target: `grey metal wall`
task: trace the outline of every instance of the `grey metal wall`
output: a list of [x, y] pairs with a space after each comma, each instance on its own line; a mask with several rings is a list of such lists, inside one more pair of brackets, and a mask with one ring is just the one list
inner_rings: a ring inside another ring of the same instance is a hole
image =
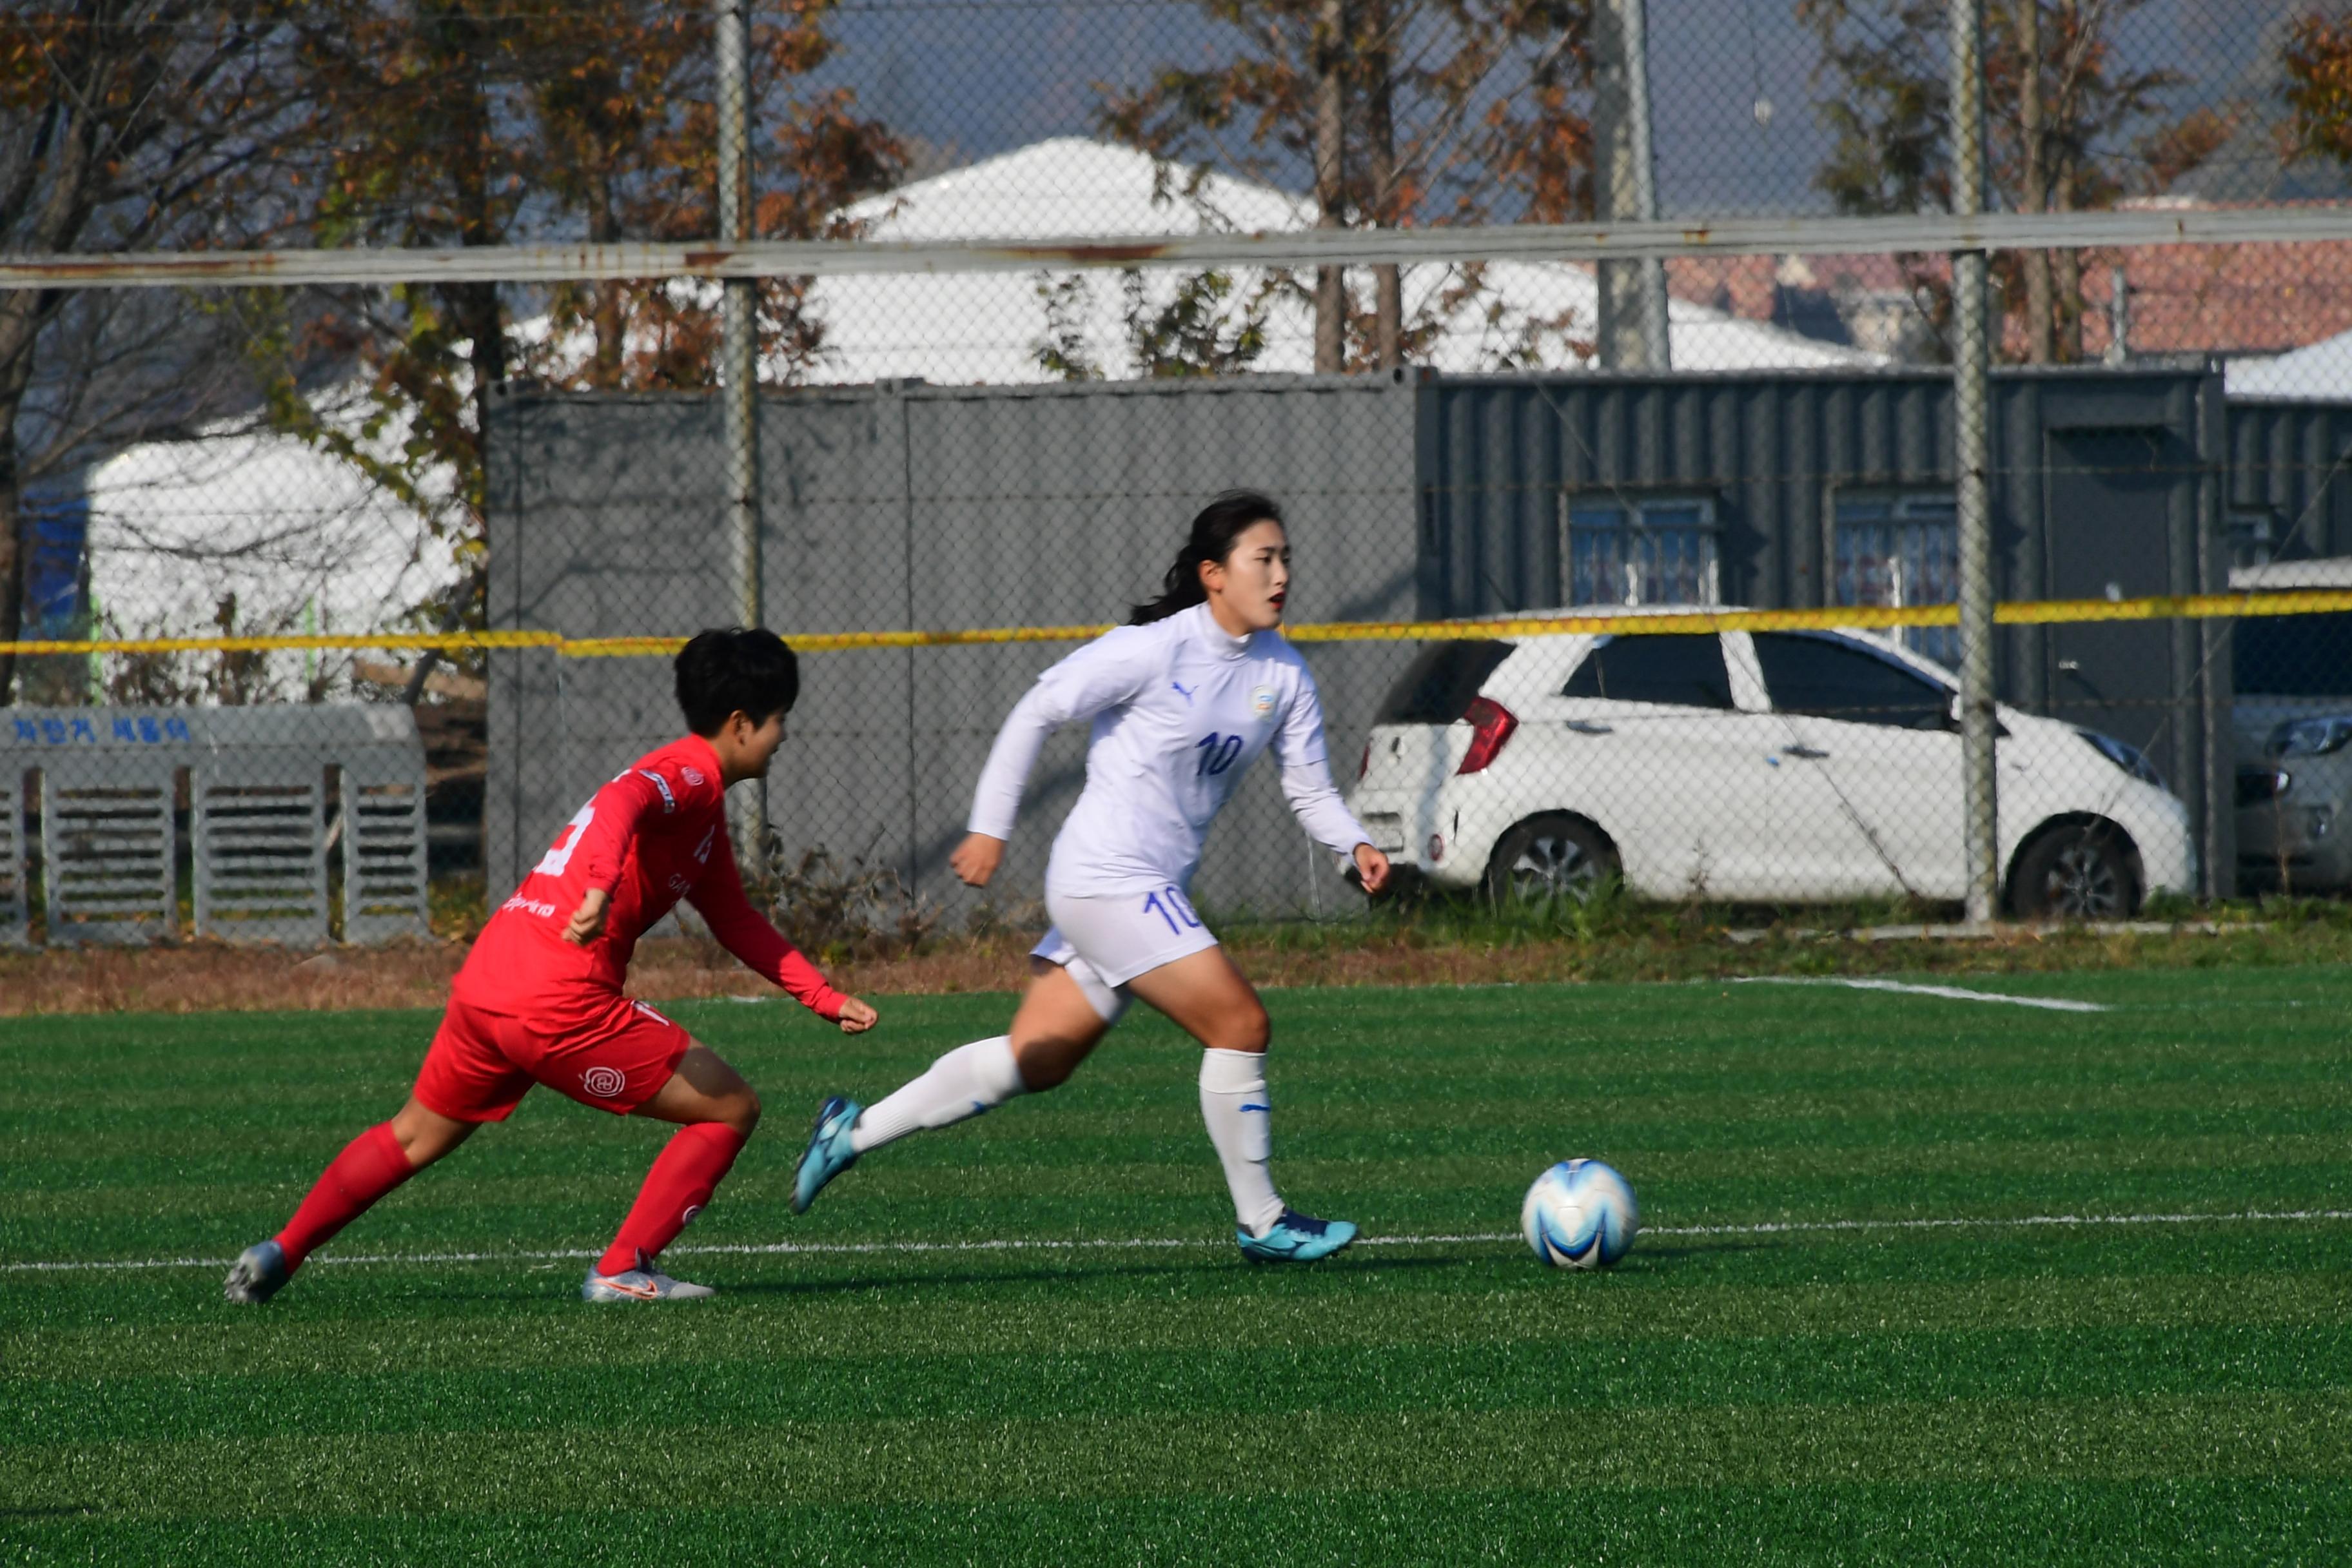
[[[1832, 602], [1832, 527], [1841, 490], [1953, 486], [1953, 418], [1949, 376], [1922, 373], [1433, 378], [1423, 384], [1418, 441], [1421, 490], [1419, 608], [1431, 617], [1551, 607], [1563, 603], [1562, 507], [1580, 495], [1706, 494], [1717, 506], [1723, 601], [1759, 607], [1815, 607]], [[1993, 492], [1997, 592], [2004, 600], [2218, 591], [2227, 583], [2221, 508], [2224, 411], [2220, 375], [2207, 370], [2097, 370], [1998, 373], [1993, 379]], [[2230, 798], [2227, 640], [2211, 626], [2164, 622], [2128, 627], [2011, 627], [1997, 647], [1997, 679], [2005, 700], [2110, 730], [2149, 751], [2204, 827], [2204, 859], [2221, 891], [2235, 861]], [[2087, 689], [2084, 669], [2114, 671], [2109, 688]]]
[[2271, 547], [2284, 558], [2352, 555], [2352, 405], [2328, 403], [2234, 399], [2226, 414], [2226, 508], [2248, 521], [2258, 516], [2271, 524]]
[[[1193, 512], [1215, 489], [1246, 484], [1272, 491], [1288, 509], [1297, 559], [1293, 615], [1305, 619], [1403, 617], [1414, 594], [1413, 386], [1393, 378], [1267, 378], [1219, 382], [957, 389], [908, 384], [799, 392], [761, 400], [764, 589], [769, 623], [787, 632], [1106, 623], [1155, 591]], [[721, 538], [716, 410], [701, 398], [525, 395], [501, 400], [490, 430], [490, 625], [556, 630], [571, 635], [674, 635], [730, 619]], [[892, 866], [957, 914], [972, 902], [944, 869], [995, 726], [1033, 679], [1069, 644], [810, 653], [803, 661], [803, 695], [769, 784], [770, 817], [786, 843]], [[571, 659], [529, 651], [494, 657], [486, 837], [492, 895], [501, 899], [579, 803], [632, 755], [677, 731], [666, 659]], [[1221, 822], [1195, 891], [1208, 908], [1289, 913], [1344, 908], [1328, 857], [1311, 851], [1263, 769]], [[1306, 651], [1324, 692], [1336, 774], [1349, 782], [1372, 704], [1412, 650], [1407, 645], [1316, 645]], [[1083, 735], [1071, 732], [1047, 749], [993, 900], [1003, 907], [1037, 897], [1051, 833], [1081, 782]]]
[[[1192, 511], [1215, 489], [1245, 482], [1271, 489], [1290, 507], [1300, 575], [1294, 613], [1306, 619], [1484, 614], [1558, 605], [1564, 496], [1702, 490], [1718, 509], [1724, 599], [1762, 606], [1820, 606], [1830, 600], [1832, 523], [1841, 492], [1953, 483], [1949, 380], [1907, 373], [1670, 377], [1318, 378], [976, 389], [891, 385], [780, 394], [762, 400], [765, 593], [771, 624], [794, 632], [1108, 622], [1153, 590]], [[2200, 371], [2010, 372], [1995, 377], [1995, 526], [1999, 591], [2005, 599], [2218, 591], [2226, 581], [2225, 500], [2253, 482], [2301, 508], [2336, 458], [2334, 411], [2225, 413], [2218, 376]], [[491, 625], [587, 635], [676, 634], [729, 619], [714, 409], [701, 398], [526, 395], [501, 401], [491, 431]], [[943, 868], [995, 724], [1063, 644], [815, 654], [770, 792], [770, 816], [787, 843], [891, 866], [956, 911], [971, 906]], [[2116, 732], [2150, 751], [2204, 826], [2204, 860], [2218, 892], [2235, 861], [2231, 837], [2227, 640], [2213, 625], [2151, 624], [2007, 630], [1996, 663], [2008, 700]], [[501, 898], [577, 804], [625, 759], [676, 731], [666, 660], [564, 660], [529, 651], [495, 658], [487, 836], [492, 892]], [[1213, 842], [1198, 891], [1209, 905], [1282, 913], [1345, 908], [1326, 866], [1288, 820], [1270, 775], [1253, 779]], [[1344, 784], [1373, 704], [1411, 650], [1401, 645], [1311, 646]], [[1080, 783], [1081, 736], [1066, 734], [1046, 752], [996, 903], [1034, 897], [1051, 831]], [[2259, 439], [2301, 456], [2255, 466], [2240, 454]]]

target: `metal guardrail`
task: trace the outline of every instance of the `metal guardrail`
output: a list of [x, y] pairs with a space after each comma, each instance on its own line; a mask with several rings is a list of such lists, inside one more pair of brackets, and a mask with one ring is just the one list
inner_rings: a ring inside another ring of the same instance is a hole
[[208, 252], [47, 254], [0, 257], [0, 289], [562, 281], [665, 277], [718, 279], [1026, 271], [1043, 266], [1087, 268], [1353, 266], [1476, 261], [1601, 261], [1740, 255], [1931, 253], [2352, 240], [2352, 208], [2309, 206], [2111, 209], [2073, 212], [1738, 217], [1711, 220], [1226, 232], [1183, 236], [982, 237], [929, 241], [839, 240], [575, 244], [436, 248], [364, 247]]

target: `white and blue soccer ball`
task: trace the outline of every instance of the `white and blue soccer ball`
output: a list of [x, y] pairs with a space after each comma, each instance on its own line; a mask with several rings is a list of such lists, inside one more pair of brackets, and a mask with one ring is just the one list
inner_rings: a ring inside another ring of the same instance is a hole
[[1522, 1233], [1538, 1258], [1549, 1266], [1589, 1269], [1612, 1267], [1630, 1248], [1640, 1226], [1633, 1191], [1616, 1170], [1597, 1159], [1569, 1159], [1549, 1168], [1529, 1187], [1522, 1206]]

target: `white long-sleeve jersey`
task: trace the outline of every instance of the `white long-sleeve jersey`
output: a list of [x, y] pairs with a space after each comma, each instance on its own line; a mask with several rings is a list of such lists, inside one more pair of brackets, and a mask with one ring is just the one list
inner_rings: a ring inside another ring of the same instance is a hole
[[1011, 837], [1025, 782], [1049, 733], [1064, 722], [1092, 718], [1085, 788], [1055, 841], [1047, 874], [1047, 889], [1069, 896], [1104, 895], [1188, 884], [1198, 866], [1207, 828], [1256, 757], [1271, 746], [1281, 763], [1284, 795], [1313, 838], [1344, 857], [1370, 838], [1344, 805], [1330, 777], [1317, 687], [1300, 655], [1276, 631], [1235, 638], [1219, 627], [1204, 604], [1149, 625], [1116, 628], [1045, 671], [1003, 724], [978, 784], [969, 829], [1002, 839]]

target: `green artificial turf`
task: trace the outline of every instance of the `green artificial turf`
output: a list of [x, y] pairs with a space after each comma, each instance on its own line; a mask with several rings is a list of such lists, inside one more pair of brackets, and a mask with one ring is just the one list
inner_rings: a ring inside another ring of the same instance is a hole
[[[366, 1215], [264, 1310], [220, 1300], [224, 1260], [276, 1228], [335, 1149], [399, 1103], [433, 1022], [414, 1014], [0, 1020], [0, 1557], [37, 1561], [1112, 1562], [2346, 1562], [2352, 1545], [2352, 973], [2275, 969], [2007, 977], [1968, 985], [2109, 1005], [2084, 1015], [1837, 988], [1725, 984], [1275, 992], [1276, 1173], [1289, 1198], [1382, 1240], [1303, 1270], [1245, 1268], [1196, 1108], [1192, 1048], [1157, 1019], [1128, 1024], [1069, 1088], [871, 1156], [798, 1220], [784, 1204], [809, 1111], [828, 1089], [874, 1098], [951, 1044], [1003, 1027], [1005, 997], [886, 999], [884, 1029], [847, 1041], [784, 1005], [681, 1004], [677, 1015], [760, 1085], [771, 1120], [669, 1264], [723, 1295], [677, 1308], [583, 1307], [576, 1282], [626, 1205], [663, 1130], [603, 1117], [546, 1092]], [[1649, 1229], [1612, 1274], [1547, 1271], [1511, 1236], [1526, 1183], [1567, 1154], [1606, 1157], [1636, 1184]], [[1904, 1226], [1849, 1222], [2298, 1213], [2334, 1217]], [[23, 1264], [141, 1259], [162, 1267], [34, 1269]]]

